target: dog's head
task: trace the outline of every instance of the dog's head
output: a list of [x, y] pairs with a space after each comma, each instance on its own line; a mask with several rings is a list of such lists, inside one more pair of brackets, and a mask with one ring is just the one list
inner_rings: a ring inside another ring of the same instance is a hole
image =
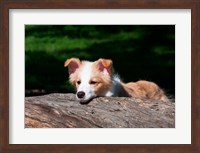
[[94, 62], [82, 61], [81, 61], [77, 58], [70, 58], [65, 61], [64, 66], [69, 68], [68, 69], [69, 75], [69, 80], [72, 85], [76, 87], [77, 91], [76, 96], [77, 100], [81, 102], [82, 103], [86, 103], [92, 99], [93, 98], [99, 96], [103, 96], [107, 93], [111, 86], [112, 80], [111, 81], [113, 71], [112, 66], [112, 60], [108, 59], [100, 59]]

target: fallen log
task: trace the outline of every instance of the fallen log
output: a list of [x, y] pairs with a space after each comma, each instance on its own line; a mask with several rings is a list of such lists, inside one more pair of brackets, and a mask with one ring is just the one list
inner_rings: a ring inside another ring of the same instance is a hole
[[28, 128], [175, 128], [175, 104], [171, 102], [164, 102], [152, 100], [131, 98], [125, 97], [101, 97], [93, 99], [90, 103], [83, 105], [76, 101], [74, 94], [64, 94], [54, 93], [56, 94], [42, 95], [44, 96], [26, 97], [25, 100], [25, 127]]

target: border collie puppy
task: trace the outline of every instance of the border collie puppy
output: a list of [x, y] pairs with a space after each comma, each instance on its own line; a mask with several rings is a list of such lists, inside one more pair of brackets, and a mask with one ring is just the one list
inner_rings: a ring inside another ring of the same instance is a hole
[[92, 99], [96, 97], [112, 97], [110, 96], [119, 97], [126, 97], [145, 98], [155, 100], [168, 101], [167, 97], [159, 86], [152, 82], [141, 80], [136, 82], [124, 83], [120, 80], [119, 76], [113, 73], [112, 60], [108, 59], [100, 59], [96, 61], [92, 62], [86, 61], [81, 61], [77, 58], [70, 58], [65, 61], [64, 66], [69, 68], [68, 69], [69, 75], [69, 80], [72, 85], [76, 87], [77, 91], [76, 96], [77, 100], [82, 103], [86, 103], [90, 101]]

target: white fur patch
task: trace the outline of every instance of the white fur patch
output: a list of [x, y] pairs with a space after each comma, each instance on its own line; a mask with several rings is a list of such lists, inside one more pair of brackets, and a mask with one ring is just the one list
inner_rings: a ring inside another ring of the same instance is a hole
[[115, 74], [112, 79], [112, 85], [111, 90], [110, 90], [107, 92], [106, 92], [105, 96], [109, 97], [113, 96], [117, 96], [118, 94], [119, 88], [121, 81], [119, 75]]
[[114, 92], [113, 91], [110, 91], [106, 92], [105, 96], [107, 97], [111, 97], [114, 96]]
[[85, 97], [81, 98], [81, 99], [77, 97], [78, 100], [83, 102], [86, 101], [87, 101], [95, 97], [96, 97], [96, 95], [93, 89], [89, 83], [90, 79], [91, 79], [92, 67], [93, 62], [86, 62], [84, 66], [83, 66], [81, 71], [80, 74], [81, 84], [80, 84], [78, 89], [77, 92], [82, 91], [85, 93]]

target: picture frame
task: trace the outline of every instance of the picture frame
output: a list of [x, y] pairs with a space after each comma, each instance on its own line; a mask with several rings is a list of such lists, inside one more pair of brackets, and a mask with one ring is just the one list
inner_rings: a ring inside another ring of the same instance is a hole
[[[149, 0], [133, 1], [113, 0], [91, 1], [93, 0], [81, 1], [79, 0], [74, 2], [69, 0], [49, 1], [25, 1], [21, 0], [17, 1], [12, 0], [6, 1], [7, 0], [2, 0], [0, 4], [1, 6], [0, 20], [2, 24], [0, 26], [1, 33], [0, 34], [0, 64], [1, 62], [0, 71], [0, 92], [1, 96], [0, 103], [0, 152], [13, 153], [18, 152], [23, 153], [30, 152], [39, 152], [37, 153], [50, 152], [54, 153], [59, 152], [59, 153], [70, 152], [86, 152], [90, 153], [94, 152], [98, 153], [103, 152], [114, 152], [118, 153], [139, 152], [151, 153], [155, 152], [162, 153], [166, 152], [175, 153], [187, 152], [196, 153], [200, 152], [200, 122], [199, 118], [200, 108], [199, 104], [200, 94], [199, 86], [200, 82], [200, 73], [199, 69], [200, 63], [200, 55], [198, 52], [200, 49], [199, 41], [200, 42], [200, 0], [188, 0], [184, 1], [178, 0], [172, 0], [168, 1], [162, 0]], [[41, 9], [191, 9], [192, 15], [192, 38], [191, 42], [192, 46], [191, 73], [192, 78], [191, 79], [192, 98], [191, 100], [192, 104], [191, 111], [192, 120], [191, 129], [191, 140], [192, 140], [191, 144], [130, 144], [69, 144], [53, 144], [49, 145], [37, 144], [9, 144], [9, 55], [9, 9], [35, 9]]]

